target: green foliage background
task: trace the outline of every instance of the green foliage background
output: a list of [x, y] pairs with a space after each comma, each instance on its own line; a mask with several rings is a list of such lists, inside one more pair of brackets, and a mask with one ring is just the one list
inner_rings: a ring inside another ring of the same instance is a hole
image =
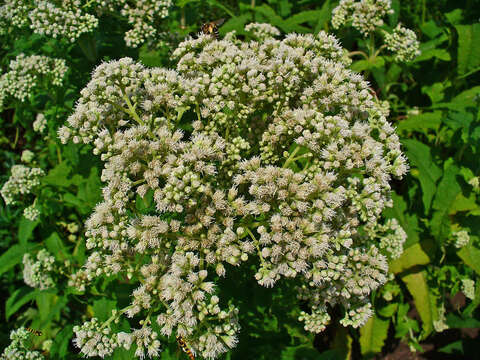
[[[219, 288], [239, 302], [242, 329], [239, 346], [226, 359], [354, 359], [398, 353], [402, 346], [440, 358], [478, 358], [480, 318], [480, 284], [476, 284], [475, 300], [466, 299], [461, 289], [461, 279], [480, 279], [480, 192], [472, 186], [472, 179], [480, 176], [480, 2], [476, 0], [392, 0], [395, 15], [389, 16], [388, 25], [394, 27], [399, 21], [415, 31], [421, 42], [421, 55], [411, 63], [398, 65], [387, 55], [362, 59], [355, 56], [352, 68], [367, 76], [378, 97], [391, 103], [391, 122], [396, 126], [411, 167], [407, 178], [394, 184], [394, 207], [386, 212], [387, 217], [397, 219], [408, 234], [404, 255], [391, 264], [392, 280], [373, 296], [376, 313], [359, 332], [331, 325], [317, 337], [306, 333], [296, 321], [285, 321], [286, 313], [294, 320], [303, 305], [297, 302], [292, 284], [272, 290], [251, 286], [252, 273], [237, 271], [234, 284], [226, 280]], [[42, 214], [40, 221], [31, 222], [23, 217], [21, 208], [0, 205], [0, 290], [2, 298], [0, 330], [0, 350], [9, 344], [9, 331], [23, 325], [42, 330], [43, 336], [32, 339], [32, 348], [40, 348], [45, 339], [54, 339], [48, 357], [52, 359], [80, 359], [71, 343], [73, 326], [94, 315], [100, 319], [108, 317], [112, 308], [128, 303], [131, 289], [127, 284], [113, 286], [113, 280], [99, 280], [87, 294], [75, 293], [64, 284], [53, 290], [39, 291], [26, 286], [22, 281], [21, 266], [23, 254], [45, 246], [60, 261], [68, 260], [72, 267], [80, 266], [86, 258], [83, 236], [70, 242], [58, 221], [75, 222], [81, 226], [100, 198], [102, 185], [99, 176], [100, 163], [87, 146], [70, 144], [62, 146], [56, 136], [56, 130], [71, 112], [80, 91], [90, 79], [91, 70], [103, 61], [129, 56], [149, 66], [171, 66], [168, 46], [145, 46], [138, 49], [126, 48], [122, 39], [126, 24], [116, 19], [102, 18], [98, 30], [73, 44], [32, 34], [28, 31], [17, 31], [1, 36], [0, 67], [5, 72], [9, 62], [21, 53], [47, 55], [66, 59], [69, 70], [65, 87], [53, 90], [46, 85], [23, 103], [11, 102], [0, 118], [0, 185], [8, 180], [10, 166], [20, 162], [20, 154], [25, 148], [35, 152], [37, 166], [48, 172], [37, 195]], [[226, 18], [220, 34], [233, 30], [242, 35], [244, 25], [253, 21], [271, 23], [283, 32], [316, 33], [322, 30], [331, 31], [331, 11], [339, 2], [331, 0], [274, 0], [254, 1], [181, 0], [176, 3], [164, 25], [168, 35], [167, 41], [172, 48], [188, 34], [197, 32], [204, 21]], [[335, 33], [350, 52], [365, 48], [366, 44], [354, 30], [346, 29]], [[48, 118], [49, 136], [45, 139], [32, 131], [32, 122], [40, 111]], [[470, 243], [462, 249], [453, 247], [452, 232], [466, 230], [470, 235]], [[172, 338], [160, 359], [186, 358]], [[435, 324], [441, 319], [443, 306], [446, 312], [445, 321], [449, 329], [437, 333]], [[112, 359], [132, 359], [132, 353], [117, 350]], [[138, 208], [149, 206], [138, 200]]]

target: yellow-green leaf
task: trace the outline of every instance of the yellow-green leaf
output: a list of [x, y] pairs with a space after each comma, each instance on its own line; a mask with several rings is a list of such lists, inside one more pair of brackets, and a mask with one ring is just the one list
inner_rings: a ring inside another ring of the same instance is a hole
[[390, 271], [395, 274], [400, 273], [414, 266], [421, 265], [425, 265], [430, 262], [430, 258], [418, 242], [405, 250], [399, 259], [393, 260], [390, 264]]
[[360, 340], [361, 352], [364, 357], [370, 357], [380, 352], [381, 352], [383, 346], [388, 333], [389, 324], [389, 320], [384, 320], [377, 317], [373, 315], [367, 322], [360, 330]]
[[426, 275], [424, 271], [420, 271], [420, 272], [408, 274], [402, 277], [402, 280], [406, 285], [414, 300], [415, 306], [419, 314], [423, 324], [424, 336], [430, 334], [433, 330], [433, 323], [437, 317], [437, 311], [433, 300], [433, 296], [429, 290], [426, 279]]

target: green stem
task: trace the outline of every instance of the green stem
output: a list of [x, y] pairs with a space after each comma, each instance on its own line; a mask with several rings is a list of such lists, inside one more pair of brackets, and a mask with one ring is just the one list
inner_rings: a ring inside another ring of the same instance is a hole
[[12, 149], [15, 149], [19, 139], [19, 132], [20, 130], [18, 126], [16, 129], [16, 133], [14, 141], [14, 144], [12, 145]]
[[135, 110], [135, 106], [133, 106], [128, 96], [124, 93], [123, 89], [122, 88], [123, 97], [128, 107], [128, 112], [137, 123], [141, 125], [144, 125], [144, 123], [136, 112]]
[[265, 261], [261, 253], [261, 251], [257, 240], [254, 235], [248, 227], [246, 227], [246, 230], [247, 232], [254, 242], [258, 254], [261, 262], [263, 266], [265, 263]]
[[289, 164], [293, 161], [295, 156], [300, 149], [300, 148], [301, 147], [297, 146], [287, 159], [282, 167], [283, 168], [287, 168]]
[[355, 55], [361, 55], [367, 60], [368, 60], [368, 56], [365, 52], [361, 51], [351, 51], [353, 52], [349, 52], [348, 56], [351, 57]]

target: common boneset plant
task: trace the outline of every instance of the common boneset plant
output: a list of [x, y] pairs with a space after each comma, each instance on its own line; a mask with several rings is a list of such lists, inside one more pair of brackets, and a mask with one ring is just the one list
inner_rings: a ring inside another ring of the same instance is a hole
[[[183, 42], [173, 54], [178, 61], [176, 71], [159, 68], [148, 69], [128, 58], [102, 64], [96, 69], [90, 82], [82, 91], [74, 113], [59, 131], [61, 142], [89, 143], [105, 163], [102, 173], [103, 199], [86, 223], [87, 247], [91, 252], [84, 268], [73, 276], [70, 284], [82, 291], [98, 277], [125, 273], [132, 284], [137, 284], [130, 306], [116, 310], [105, 323], [94, 318], [75, 328], [75, 343], [86, 356], [108, 356], [118, 347], [136, 346], [136, 356], [155, 356], [161, 349], [161, 337], [174, 334], [183, 338], [194, 352], [204, 358], [215, 358], [237, 345], [240, 327], [233, 299], [220, 299], [216, 283], [218, 277], [228, 277], [230, 268], [253, 258], [256, 264], [255, 280], [262, 286], [271, 287], [288, 279], [298, 285], [300, 298], [308, 301], [312, 312], [303, 312], [299, 319], [307, 331], [320, 332], [330, 320], [329, 309], [336, 304], [344, 309], [343, 326], [359, 327], [372, 314], [369, 294], [388, 280], [388, 259], [400, 256], [406, 235], [395, 220], [383, 222], [382, 209], [391, 205], [389, 180], [403, 177], [407, 168], [397, 135], [387, 120], [388, 108], [376, 99], [365, 80], [347, 68], [350, 61], [334, 37], [321, 32], [317, 36], [290, 34], [280, 41], [274, 38], [275, 31], [265, 25], [257, 41], [242, 42], [232, 32], [221, 41], [205, 34]], [[124, 317], [138, 320], [142, 327], [129, 332], [114, 332], [110, 324]], [[146, 211], [140, 212], [135, 205], [137, 195], [153, 205]], [[255, 31], [263, 28], [257, 24], [246, 28]]]

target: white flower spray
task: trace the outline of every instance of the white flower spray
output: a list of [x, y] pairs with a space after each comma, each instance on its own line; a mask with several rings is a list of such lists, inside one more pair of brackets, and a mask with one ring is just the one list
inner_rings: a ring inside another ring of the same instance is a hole
[[[92, 253], [73, 283], [81, 290], [97, 277], [122, 273], [138, 286], [132, 293], [132, 303], [103, 324], [89, 322], [76, 329], [76, 343], [86, 356], [109, 354], [115, 347], [136, 345], [137, 356], [154, 355], [159, 351], [156, 339], [149, 320], [155, 316], [162, 336], [180, 335], [197, 355], [207, 358], [216, 358], [236, 345], [239, 329], [238, 312], [231, 299], [221, 299], [215, 282], [220, 277], [228, 277], [229, 269], [253, 258], [257, 265], [255, 279], [262, 286], [271, 287], [287, 278], [294, 279], [299, 288], [299, 297], [309, 302], [313, 312], [300, 315], [307, 331], [320, 332], [330, 320], [329, 309], [338, 303], [344, 310], [343, 326], [359, 327], [373, 314], [369, 295], [388, 280], [388, 259], [400, 256], [405, 234], [395, 221], [382, 223], [382, 209], [391, 205], [389, 180], [403, 177], [407, 168], [398, 137], [386, 118], [389, 112], [377, 101], [365, 80], [347, 68], [350, 62], [335, 38], [322, 32], [315, 36], [290, 34], [282, 40], [273, 39], [277, 32], [268, 27], [255, 24], [247, 29], [263, 29], [257, 41], [243, 42], [230, 33], [223, 41], [206, 35], [183, 42], [173, 54], [178, 61], [176, 70], [148, 69], [128, 58], [100, 65], [85, 88], [73, 114], [59, 131], [61, 142], [90, 143], [105, 163], [102, 175], [104, 199], [86, 222], [87, 247]], [[142, 328], [129, 333], [110, 333], [109, 322], [124, 316], [141, 320]], [[148, 213], [135, 211], [136, 195], [152, 203]]]

